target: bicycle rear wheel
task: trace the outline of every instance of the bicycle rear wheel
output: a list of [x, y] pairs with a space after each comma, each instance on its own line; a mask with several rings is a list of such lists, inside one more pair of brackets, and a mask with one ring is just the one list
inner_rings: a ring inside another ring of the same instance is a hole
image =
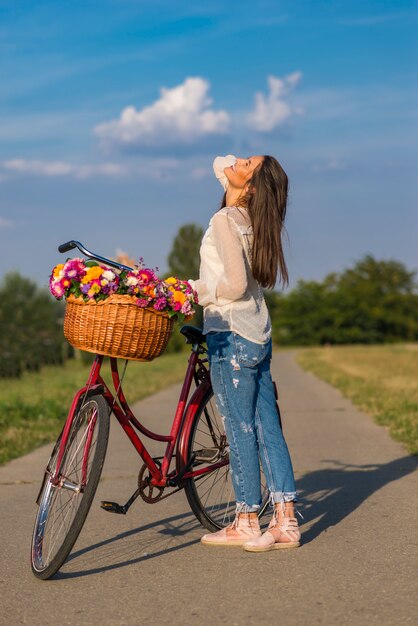
[[[229, 467], [229, 448], [221, 416], [217, 410], [212, 390], [209, 389], [196, 413], [187, 444], [187, 459], [195, 454], [195, 461], [191, 469], [194, 470], [225, 462], [223, 466], [216, 468], [212, 471], [185, 481], [185, 492], [190, 506], [194, 514], [204, 527], [211, 531], [219, 530], [232, 522], [235, 516], [236, 502]], [[262, 503], [258, 513], [260, 518], [268, 506], [269, 494], [262, 469], [260, 466], [262, 487]]]
[[84, 402], [74, 415], [64, 452], [58, 481], [54, 485], [52, 479], [54, 475], [61, 442], [62, 434], [56, 442], [45, 473], [43, 484], [38, 500], [39, 506], [35, 522], [32, 540], [31, 555], [32, 570], [35, 576], [41, 579], [48, 579], [57, 572], [68, 556], [81, 530], [93, 500], [101, 474], [107, 448], [109, 433], [109, 408], [103, 396], [93, 396]]

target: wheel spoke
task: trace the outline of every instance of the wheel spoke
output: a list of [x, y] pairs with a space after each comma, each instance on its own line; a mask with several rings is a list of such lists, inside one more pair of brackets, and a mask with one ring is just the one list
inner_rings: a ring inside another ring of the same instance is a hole
[[[60, 470], [54, 486], [51, 481], [56, 472], [56, 464], [61, 444], [56, 444], [53, 455], [48, 464], [49, 477], [45, 484], [40, 500], [35, 526], [32, 545], [32, 569], [39, 578], [49, 578], [58, 570], [68, 555], [81, 529], [99, 480], [107, 444], [109, 429], [109, 414], [106, 402], [101, 396], [95, 396], [84, 403], [74, 417], [63, 453]], [[82, 503], [87, 497], [87, 505], [80, 509]]]
[[[193, 510], [201, 522], [210, 530], [223, 527], [231, 522], [235, 514], [235, 496], [228, 464], [220, 467], [216, 467], [210, 472], [210, 463], [207, 463], [208, 472], [190, 479], [186, 485], [186, 493]], [[189, 443], [189, 454], [197, 453], [198, 458], [200, 450], [213, 450], [215, 455], [217, 447], [219, 459], [225, 458], [229, 452], [223, 421], [212, 396], [199, 411], [191, 435], [192, 439]], [[267, 493], [264, 486], [264, 477], [262, 473], [262, 484], [263, 502], [261, 512], [265, 508]], [[200, 457], [196, 462], [196, 467], [203, 468], [206, 462]]]

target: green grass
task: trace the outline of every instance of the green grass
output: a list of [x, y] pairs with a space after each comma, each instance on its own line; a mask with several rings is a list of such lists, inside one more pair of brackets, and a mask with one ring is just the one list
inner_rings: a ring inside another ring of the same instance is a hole
[[412, 454], [418, 455], [418, 344], [399, 344], [379, 346], [345, 346], [305, 349], [297, 353], [297, 360], [301, 366], [336, 387], [358, 407], [374, 417], [379, 424], [387, 426], [391, 435], [396, 439], [404, 443]]
[[[25, 373], [21, 379], [12, 380], [0, 379], [0, 464], [22, 455], [43, 444], [55, 440], [59, 433], [65, 420], [71, 401], [76, 390], [85, 384], [90, 368], [79, 359], [73, 359], [59, 367], [48, 366], [36, 373]], [[123, 386], [128, 401], [133, 402], [143, 398], [171, 384], [181, 381], [187, 368], [188, 352], [174, 354], [167, 354], [149, 363], [137, 362], [129, 362]], [[106, 372], [105, 381], [109, 380], [109, 367], [107, 363], [102, 369]]]

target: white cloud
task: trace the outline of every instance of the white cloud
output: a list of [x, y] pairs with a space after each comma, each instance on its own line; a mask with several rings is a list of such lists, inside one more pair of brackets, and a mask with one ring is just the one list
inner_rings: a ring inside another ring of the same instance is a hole
[[93, 164], [94, 165], [77, 164], [61, 161], [28, 160], [24, 159], [12, 159], [1, 162], [1, 165], [3, 169], [9, 172], [28, 174], [49, 177], [57, 177], [68, 176], [81, 179], [90, 178], [94, 176], [120, 176], [125, 174], [125, 170], [121, 165], [113, 163]]
[[76, 164], [64, 161], [29, 160], [17, 158], [0, 162], [0, 183], [3, 177], [6, 181], [15, 175], [24, 175], [44, 177], [49, 178], [66, 177], [78, 179], [88, 179], [101, 176], [119, 178], [131, 177], [156, 180], [169, 180], [178, 175], [182, 162], [174, 158], [148, 158], [129, 163]]
[[247, 120], [249, 126], [256, 131], [265, 132], [271, 131], [289, 119], [291, 115], [302, 112], [293, 106], [288, 101], [288, 97], [298, 84], [302, 76], [301, 72], [295, 72], [282, 78], [271, 76], [268, 77], [269, 94], [265, 95], [260, 92], [256, 93], [254, 110], [248, 115]]
[[13, 228], [15, 225], [15, 223], [11, 220], [0, 216], [0, 230], [5, 229]]
[[336, 171], [334, 172], [343, 171], [347, 169], [346, 162], [341, 159], [336, 157], [323, 161], [315, 162], [312, 166], [312, 171], [320, 173], [321, 172], [329, 172]]
[[404, 12], [391, 13], [385, 14], [381, 14], [359, 17], [342, 19], [338, 20], [338, 23], [343, 25], [350, 26], [370, 26], [388, 22], [389, 21], [393, 21], [404, 18], [410, 19], [410, 13], [406, 11]]
[[211, 108], [212, 100], [208, 95], [210, 86], [209, 82], [200, 77], [186, 78], [183, 83], [171, 89], [161, 88], [160, 93], [160, 98], [150, 105], [139, 110], [132, 106], [128, 106], [123, 110], [119, 119], [98, 125], [94, 130], [104, 146], [110, 146], [114, 145], [127, 147], [152, 146], [156, 147], [174, 143], [190, 143], [205, 136], [217, 134], [224, 134], [229, 131], [230, 117], [226, 111], [220, 110], [216, 111]]

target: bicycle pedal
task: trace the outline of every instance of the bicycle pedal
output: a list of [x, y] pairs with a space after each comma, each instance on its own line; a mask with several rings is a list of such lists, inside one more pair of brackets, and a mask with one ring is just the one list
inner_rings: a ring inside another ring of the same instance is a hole
[[198, 461], [203, 462], [207, 462], [209, 463], [218, 460], [219, 456], [219, 448], [205, 448], [207, 449], [203, 449], [196, 451], [195, 456], [195, 460]]
[[100, 505], [102, 509], [106, 511], [111, 512], [118, 514], [126, 514], [126, 507], [115, 502], [103, 501], [102, 500], [101, 505]]

